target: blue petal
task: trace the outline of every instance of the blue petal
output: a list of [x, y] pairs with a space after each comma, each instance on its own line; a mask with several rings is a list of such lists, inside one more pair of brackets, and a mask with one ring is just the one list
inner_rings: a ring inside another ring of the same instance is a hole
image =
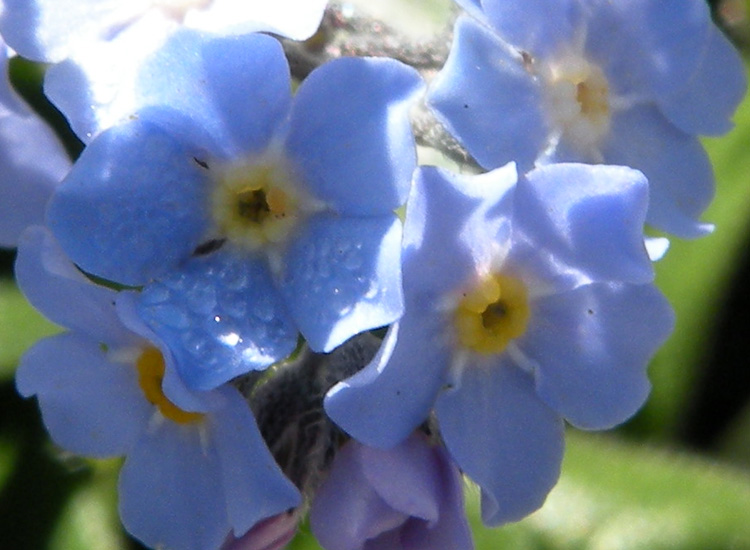
[[60, 61], [69, 55], [77, 46], [99, 40], [142, 11], [137, 2], [125, 3], [119, 0], [4, 0], [4, 7], [0, 30], [8, 44], [25, 57], [36, 61], [55, 62]]
[[446, 341], [444, 322], [440, 316], [420, 314], [417, 318], [411, 318], [407, 312], [404, 318], [390, 329], [377, 355], [362, 371], [333, 387], [324, 400], [325, 410], [334, 422], [352, 436], [367, 445], [382, 448], [390, 448], [407, 438], [428, 417], [436, 396], [444, 381], [444, 373], [448, 368], [450, 356]]
[[99, 121], [100, 113], [100, 107], [94, 99], [92, 86], [82, 68], [73, 61], [66, 60], [49, 67], [45, 73], [44, 84], [44, 93], [60, 112], [64, 114], [71, 128], [82, 142], [88, 144], [103, 128]]
[[572, 41], [575, 32], [579, 26], [581, 17], [579, 3], [574, 0], [482, 0], [482, 5], [488, 20], [501, 37], [509, 43], [536, 56], [544, 56], [556, 53], [563, 47]]
[[314, 34], [322, 18], [327, 0], [279, 0], [272, 2], [264, 0], [227, 0], [211, 2], [207, 8], [202, 10], [199, 3], [191, 17], [186, 17], [186, 24], [218, 34], [246, 34], [252, 32], [268, 32], [297, 40], [305, 40]]
[[133, 344], [138, 338], [129, 332], [120, 321], [114, 307], [117, 292], [93, 283], [78, 270], [63, 253], [50, 233], [44, 228], [36, 226], [25, 231], [20, 241], [15, 267], [16, 281], [27, 299], [48, 318], [57, 324], [81, 333], [100, 343], [128, 345]]
[[215, 448], [204, 445], [199, 426], [181, 426], [169, 421], [165, 421], [145, 431], [127, 458], [122, 468], [119, 482], [120, 516], [127, 531], [151, 548], [168, 548], [172, 550], [210, 550], [218, 548], [230, 532], [223, 492], [220, 461]]
[[437, 400], [436, 409], [441, 433], [448, 449], [460, 468], [482, 488], [482, 519], [486, 525], [496, 525], [519, 520], [540, 507], [558, 479], [563, 452], [563, 424], [559, 416], [542, 402], [535, 394], [531, 377], [505, 361], [482, 364], [471, 362], [465, 366], [456, 388], [441, 393]]
[[711, 30], [711, 22], [708, 4], [700, 0], [631, 0], [627, 2], [610, 2], [600, 1], [591, 9], [587, 29], [586, 52], [604, 66], [608, 75], [615, 78], [617, 92], [622, 93], [638, 91], [641, 95], [666, 102], [670, 96], [681, 91], [689, 83], [699, 64]]
[[334, 216], [320, 215], [309, 220], [303, 230], [288, 246], [284, 254], [279, 286], [288, 307], [312, 350], [328, 352], [360, 332], [392, 323], [401, 315], [403, 308], [400, 263], [401, 241], [401, 224], [394, 215], [371, 218], [341, 218]]
[[0, 219], [0, 246], [11, 247], [16, 246], [18, 238], [25, 227], [43, 222], [46, 205], [56, 185], [70, 168], [70, 161], [62, 145], [49, 126], [24, 103], [13, 90], [8, 79], [5, 46], [0, 37], [0, 167], [0, 204], [2, 208]]
[[[404, 547], [410, 550], [472, 550], [474, 546], [470, 529], [464, 507], [463, 477], [446, 450], [441, 446], [434, 446], [432, 450], [433, 460], [438, 470], [434, 475], [438, 476], [437, 483], [440, 490], [439, 501], [439, 518], [437, 522], [429, 523], [412, 519], [403, 528], [400, 537]], [[390, 550], [387, 546], [384, 550]]]
[[482, 9], [481, 0], [456, 0], [456, 4], [463, 9], [473, 17], [481, 21], [485, 21], [486, 17]]
[[360, 453], [362, 471], [368, 482], [389, 506], [409, 516], [417, 518], [433, 524], [438, 521], [440, 514], [441, 478], [433, 454], [433, 448], [419, 435], [414, 434], [399, 445], [387, 450], [363, 446]]
[[193, 252], [207, 228], [207, 184], [204, 169], [197, 164], [191, 151], [175, 139], [147, 122], [136, 121], [114, 128], [101, 135], [85, 149], [75, 166], [51, 200], [48, 215], [48, 222], [63, 248], [81, 268], [96, 275], [127, 285], [141, 285], [164, 274]]
[[421, 167], [416, 171], [404, 226], [404, 286], [408, 301], [414, 301], [419, 294], [433, 298], [446, 292], [453, 292], [473, 277], [478, 263], [491, 264], [503, 233], [509, 236], [509, 221], [513, 206], [513, 191], [516, 181], [515, 165], [511, 165], [482, 175], [471, 176], [454, 174], [434, 167]]
[[731, 43], [718, 28], [712, 26], [700, 63], [692, 77], [679, 92], [660, 101], [660, 108], [672, 122], [684, 131], [691, 134], [720, 135], [730, 130], [732, 126], [730, 118], [747, 91], [747, 78], [742, 60], [737, 51]]
[[536, 365], [537, 392], [550, 406], [574, 425], [586, 429], [602, 429], [609, 428], [626, 420], [644, 403], [650, 388], [646, 373], [648, 361], [670, 333], [674, 323], [674, 316], [666, 300], [654, 285], [613, 285], [591, 284], [569, 292], [540, 299], [532, 305], [531, 321], [526, 333], [518, 343], [519, 347]]
[[572, 272], [579, 271], [583, 273], [583, 280], [616, 280], [641, 283], [653, 281], [653, 269], [643, 242], [643, 229], [648, 201], [648, 184], [642, 173], [626, 167], [576, 164], [554, 164], [533, 170], [519, 181], [516, 192], [514, 219], [514, 240], [518, 244], [511, 253], [517, 260], [526, 255], [526, 260], [545, 265], [534, 267], [551, 277], [561, 270], [560, 277], [566, 277]]
[[99, 343], [76, 334], [67, 333], [43, 339], [26, 352], [22, 358], [16, 374], [18, 392], [27, 397], [37, 395], [45, 426], [55, 442], [68, 451], [92, 457], [105, 457], [123, 455], [131, 449], [154, 409], [145, 399], [138, 385], [136, 369], [132, 365], [113, 362], [107, 359]]
[[708, 4], [699, 0], [639, 0], [620, 7], [623, 11], [622, 20], [629, 29], [635, 39], [634, 47], [640, 46], [648, 76], [646, 80], [654, 90], [658, 97], [664, 97], [687, 85], [698, 64], [712, 25]]
[[698, 139], [677, 129], [653, 106], [641, 106], [617, 113], [612, 118], [612, 126], [609, 139], [602, 147], [602, 153], [606, 163], [626, 165], [641, 170], [648, 179], [650, 187], [650, 199], [646, 223], [684, 238], [694, 238], [710, 232], [713, 226], [696, 221], [714, 196], [714, 181], [711, 163]]
[[283, 474], [264, 442], [248, 404], [234, 387], [229, 386], [220, 390], [226, 404], [210, 418], [210, 428], [220, 460], [222, 479], [230, 524], [235, 536], [239, 536], [254, 526], [257, 522], [301, 505], [301, 494]]
[[331, 205], [334, 210], [350, 215], [387, 214], [404, 203], [409, 190], [412, 173], [416, 165], [416, 151], [409, 119], [409, 110], [422, 88], [422, 81], [414, 69], [390, 59], [339, 58], [317, 69], [304, 81], [296, 95], [290, 122], [287, 150], [298, 166], [304, 183], [313, 196]]
[[440, 120], [461, 142], [482, 166], [489, 169], [500, 167], [512, 161], [518, 162], [520, 173], [529, 169], [545, 144], [549, 131], [542, 108], [541, 87], [525, 69], [520, 53], [503, 43], [486, 28], [462, 15], [457, 21], [453, 46], [445, 65], [430, 85], [427, 101]]
[[215, 393], [209, 392], [194, 391], [187, 387], [178, 374], [172, 351], [146, 324], [137, 311], [141, 296], [141, 292], [123, 290], [118, 292], [116, 302], [117, 314], [121, 321], [128, 329], [155, 347], [161, 352], [165, 365], [165, 369], [162, 384], [162, 390], [167, 398], [178, 407], [188, 412], [205, 412], [217, 409], [221, 402]]
[[212, 389], [240, 375], [253, 370], [260, 370], [288, 356], [295, 348], [297, 341], [297, 331], [278, 294], [274, 288], [268, 271], [262, 260], [252, 257], [246, 258], [224, 250], [205, 256], [194, 257], [171, 275], [144, 288], [138, 310], [145, 322], [172, 350], [178, 372], [190, 389], [198, 390]]
[[258, 34], [226, 38], [215, 38], [190, 31], [181, 31], [174, 34], [158, 52], [144, 64], [139, 73], [136, 89], [136, 107], [142, 109], [152, 106], [168, 106], [191, 120], [195, 136], [182, 135], [182, 139], [205, 143], [204, 132], [211, 136], [215, 148], [220, 149], [223, 155], [230, 158], [242, 153], [258, 153], [266, 148], [281, 122], [288, 114], [291, 102], [291, 86], [288, 66], [279, 42], [269, 36]]
[[116, 38], [98, 36], [86, 38], [85, 48], [76, 50], [75, 56], [49, 68], [45, 75], [44, 84], [45, 94], [66, 117], [71, 127], [83, 142], [88, 143], [103, 130], [131, 119], [136, 112], [134, 87], [138, 70], [146, 58], [164, 42], [164, 33], [169, 23], [161, 17], [140, 18], [115, 30]]
[[328, 550], [347, 550], [364, 548], [368, 540], [400, 526], [407, 519], [408, 515], [392, 509], [382, 499], [363, 476], [362, 465], [361, 447], [356, 441], [352, 441], [342, 447], [337, 454], [327, 478], [316, 494], [311, 507], [310, 522], [311, 529], [322, 546]]

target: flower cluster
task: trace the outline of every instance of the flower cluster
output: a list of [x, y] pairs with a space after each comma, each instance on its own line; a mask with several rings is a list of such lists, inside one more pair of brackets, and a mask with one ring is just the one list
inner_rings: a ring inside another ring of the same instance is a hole
[[[608, 429], [632, 416], [648, 396], [647, 364], [674, 326], [672, 310], [656, 286], [644, 224], [687, 238], [711, 231], [699, 218], [713, 195], [713, 176], [698, 136], [723, 134], [746, 87], [740, 60], [700, 0], [459, 0], [453, 45], [443, 67], [429, 83], [413, 66], [385, 57], [339, 57], [295, 79], [284, 44], [310, 37], [324, 16], [324, 1], [152, 0], [6, 0], [0, 14], [0, 31], [13, 49], [32, 60], [51, 62], [44, 88], [86, 147], [72, 165], [48, 129], [15, 94], [6, 78], [0, 93], [2, 155], [0, 245], [18, 246], [16, 280], [31, 304], [67, 331], [36, 343], [23, 357], [16, 376], [19, 393], [37, 397], [45, 424], [57, 445], [90, 457], [125, 456], [119, 483], [120, 515], [126, 530], [151, 547], [179, 550], [271, 550], [285, 547], [308, 508], [312, 532], [327, 550], [469, 550], [473, 545], [463, 509], [462, 474], [482, 488], [482, 520], [490, 526], [518, 520], [540, 507], [559, 477], [565, 422], [583, 429]], [[411, 115], [422, 100], [434, 116], [433, 125], [448, 131], [486, 172], [470, 175], [419, 165]]]

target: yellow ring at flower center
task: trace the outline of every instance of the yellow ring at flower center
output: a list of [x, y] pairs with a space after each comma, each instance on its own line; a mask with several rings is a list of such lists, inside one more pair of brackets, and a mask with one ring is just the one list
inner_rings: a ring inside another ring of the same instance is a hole
[[136, 366], [138, 373], [139, 384], [147, 400], [156, 406], [165, 417], [177, 423], [182, 424], [194, 423], [200, 421], [204, 414], [184, 411], [171, 402], [163, 393], [162, 384], [165, 368], [164, 360], [160, 351], [153, 347], [149, 347], [144, 350], [136, 361]]
[[496, 354], [502, 352], [510, 341], [523, 335], [526, 329], [530, 315], [526, 286], [518, 279], [498, 272], [484, 277], [471, 289], [465, 293], [454, 313], [454, 318], [456, 333], [459, 344], [475, 352], [486, 354]]

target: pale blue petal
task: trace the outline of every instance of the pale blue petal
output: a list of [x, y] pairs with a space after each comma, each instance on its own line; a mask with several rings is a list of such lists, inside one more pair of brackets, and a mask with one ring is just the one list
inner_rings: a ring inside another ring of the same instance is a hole
[[327, 0], [276, 0], [272, 2], [265, 0], [214, 0], [207, 8], [188, 15], [185, 20], [185, 25], [220, 34], [244, 34], [261, 31], [269, 32], [297, 40], [304, 40], [310, 37], [318, 27], [324, 12]]
[[607, 67], [606, 73], [614, 77], [616, 90], [621, 93], [638, 89], [649, 97], [666, 101], [689, 82], [699, 64], [710, 33], [712, 24], [708, 4], [700, 0], [630, 0], [626, 2], [611, 2], [604, 0], [596, 0], [590, 8], [591, 12], [587, 27], [587, 53]]
[[612, 118], [612, 127], [608, 141], [602, 147], [602, 153], [606, 163], [626, 165], [641, 170], [648, 179], [650, 187], [650, 198], [647, 222], [657, 228], [684, 238], [693, 238], [709, 233], [712, 227], [697, 220], [711, 201], [714, 193], [714, 179], [711, 164], [702, 146], [696, 137], [684, 133], [675, 127], [653, 106], [641, 106], [617, 113]]
[[[160, 49], [169, 36], [182, 27], [202, 30], [214, 35], [244, 35], [241, 40], [255, 41], [260, 35], [248, 38], [254, 31], [268, 31], [301, 39], [311, 35], [319, 23], [325, 6], [325, 0], [289, 0], [270, 2], [259, 0], [213, 0], [205, 5], [183, 5], [145, 0], [84, 0], [80, 2], [40, 0], [33, 4], [14, 2], [5, 10], [4, 27], [13, 43], [27, 57], [48, 61], [65, 61], [48, 72], [45, 84], [46, 94], [68, 118], [74, 131], [86, 142], [101, 131], [127, 119], [143, 106], [137, 97], [136, 74], [146, 60]], [[199, 56], [187, 55], [162, 72], [178, 77], [171, 81], [161, 73], [158, 80], [166, 83], [176, 103], [186, 104], [196, 97], [205, 95], [200, 87], [182, 87], [175, 69], [191, 64], [190, 60], [201, 61]], [[224, 57], [219, 64], [243, 63], [254, 54], [252, 50], [242, 49]], [[230, 73], [238, 80], [243, 80], [243, 71]], [[222, 126], [222, 120], [218, 117], [212, 127]], [[247, 98], [243, 98], [234, 108], [239, 110]], [[213, 82], [211, 78], [202, 80], [209, 88]], [[261, 79], [258, 87], [263, 89], [268, 81]], [[204, 121], [212, 122], [212, 118], [204, 113]], [[275, 41], [270, 36], [259, 40]], [[238, 85], [236, 94], [243, 89]]]
[[223, 491], [220, 460], [214, 447], [204, 445], [199, 426], [191, 425], [182, 426], [165, 420], [151, 426], [142, 436], [129, 454], [121, 470], [119, 482], [119, 510], [122, 521], [127, 531], [150, 547], [174, 550], [216, 550], [230, 533]]
[[119, 0], [4, 0], [3, 18], [0, 22], [0, 31], [7, 42], [23, 56], [37, 61], [54, 62], [60, 61], [81, 45], [104, 39], [116, 33], [120, 28], [134, 19], [143, 9], [143, 5], [138, 2], [123, 2]]
[[515, 167], [511, 164], [485, 174], [472, 176], [454, 174], [434, 167], [421, 167], [416, 171], [404, 226], [404, 287], [409, 301], [415, 301], [420, 294], [428, 300], [446, 292], [453, 292], [474, 276], [477, 263], [491, 263], [499, 241], [504, 242], [509, 236], [513, 202], [513, 191], [516, 181]]
[[638, 33], [630, 32], [622, 22], [623, 15], [610, 8], [609, 3], [596, 0], [598, 8], [589, 9], [587, 13], [585, 44], [582, 52], [586, 60], [597, 65], [603, 72], [606, 77], [609, 90], [613, 96], [630, 97], [642, 100], [653, 100], [653, 93], [647, 80], [649, 76], [638, 41]]
[[624, 421], [637, 411], [647, 397], [650, 387], [646, 372], [649, 360], [670, 333], [674, 323], [674, 315], [666, 300], [654, 285], [613, 285], [591, 284], [569, 292], [540, 299], [532, 305], [531, 319], [526, 333], [518, 343], [519, 347], [536, 365], [537, 392], [553, 409], [577, 427], [587, 429], [606, 429]]
[[479, 199], [470, 196], [454, 186], [461, 177], [435, 167], [426, 166], [417, 169], [409, 199], [403, 233], [403, 258], [404, 290], [408, 300], [415, 301], [422, 295], [429, 301], [442, 292], [453, 290], [467, 279], [473, 270], [473, 260], [460, 237], [465, 220], [479, 206]]
[[382, 448], [390, 448], [407, 438], [422, 422], [426, 421], [440, 387], [444, 384], [444, 374], [450, 363], [450, 350], [446, 341], [445, 323], [440, 316], [421, 313], [412, 319], [408, 312], [402, 320], [391, 327], [377, 355], [362, 371], [333, 387], [324, 400], [325, 410], [334, 422], [351, 435], [366, 445]]
[[555, 53], [572, 41], [575, 32], [580, 24], [581, 15], [578, 0], [482, 0], [482, 6], [489, 22], [503, 39], [515, 47], [526, 51], [535, 56], [544, 56]]
[[178, 374], [172, 351], [146, 324], [138, 312], [138, 304], [141, 298], [141, 292], [125, 290], [118, 292], [116, 302], [117, 313], [122, 323], [132, 332], [160, 350], [165, 366], [165, 370], [162, 382], [162, 391], [169, 400], [183, 410], [193, 412], [205, 412], [214, 410], [221, 406], [222, 401], [216, 393], [210, 392], [193, 391], [187, 387]]
[[274, 288], [265, 264], [261, 259], [243, 256], [222, 250], [206, 256], [196, 256], [171, 275], [144, 288], [138, 311], [146, 323], [172, 350], [178, 372], [190, 389], [197, 390], [212, 389], [240, 375], [253, 370], [262, 370], [273, 363], [286, 357], [294, 350], [297, 342], [297, 331], [280, 297]]
[[326, 480], [318, 491], [312, 503], [310, 514], [310, 527], [321, 545], [327, 550], [363, 550], [366, 541], [398, 527], [407, 519], [408, 515], [397, 511], [388, 506], [363, 476], [362, 467], [361, 446], [355, 441], [351, 441], [339, 450]]
[[118, 34], [116, 40], [95, 42], [82, 51], [78, 51], [76, 56], [51, 66], [45, 73], [44, 92], [53, 104], [64, 114], [73, 130], [84, 143], [88, 143], [103, 130], [132, 119], [136, 114], [134, 86], [138, 69], [144, 61], [164, 40], [162, 33], [164, 20], [149, 18], [126, 28]]
[[303, 183], [314, 197], [327, 203], [335, 210], [348, 215], [367, 215], [386, 214], [403, 204], [408, 193], [413, 171], [416, 165], [416, 150], [409, 120], [409, 110], [422, 88], [422, 82], [416, 70], [394, 60], [371, 58], [340, 58], [324, 65], [312, 73], [302, 84], [295, 97], [286, 145], [289, 154], [299, 169]]
[[[364, 447], [354, 440], [344, 447], [334, 463], [331, 474], [314, 501], [311, 516], [311, 527], [326, 549], [407, 550], [468, 550], [472, 548], [470, 531], [463, 506], [463, 490], [461, 476], [443, 448], [430, 443], [423, 434], [415, 433], [395, 448], [387, 450]], [[367, 490], [371, 486], [391, 509], [389, 514]], [[347, 527], [346, 518], [352, 514], [355, 510], [355, 525]], [[365, 541], [365, 536], [374, 537]]]
[[473, 17], [481, 21], [485, 21], [486, 17], [482, 9], [481, 0], [455, 0], [457, 5], [463, 9]]
[[115, 310], [114, 304], [117, 293], [110, 289], [94, 284], [81, 273], [64, 254], [47, 229], [36, 225], [26, 230], [20, 239], [15, 268], [16, 281], [30, 303], [52, 321], [89, 337], [95, 341], [112, 345], [132, 345], [138, 338], [126, 329], [120, 321]]
[[45, 425], [53, 440], [63, 448], [74, 453], [95, 457], [105, 457], [123, 455], [131, 449], [154, 409], [145, 399], [139, 387], [135, 367], [131, 364], [113, 362], [108, 360], [99, 343], [76, 334], [67, 333], [43, 339], [26, 352], [22, 358], [16, 374], [18, 392], [27, 397], [37, 395]]
[[650, 84], [657, 97], [666, 97], [686, 85], [698, 65], [701, 55], [709, 36], [712, 24], [708, 4], [700, 0], [637, 0], [626, 5], [621, 4], [616, 7], [621, 11], [622, 23], [634, 37], [633, 49], [640, 47], [640, 52], [620, 52], [620, 55], [642, 56], [640, 62], [645, 65], [647, 77], [646, 83]]
[[209, 418], [211, 432], [221, 464], [221, 475], [230, 525], [236, 537], [243, 534], [260, 521], [301, 505], [301, 494], [284, 475], [274, 459], [260, 433], [248, 404], [235, 387], [227, 386], [220, 390], [225, 401], [224, 406]]
[[401, 243], [401, 223], [393, 214], [372, 218], [340, 218], [336, 216], [319, 215], [307, 221], [304, 228], [285, 250], [279, 288], [301, 332], [314, 351], [328, 352], [360, 332], [392, 323], [402, 314], [403, 306], [400, 265]]
[[91, 83], [82, 68], [76, 63], [70, 60], [66, 60], [50, 66], [45, 72], [44, 85], [44, 93], [59, 111], [64, 114], [70, 127], [76, 135], [83, 143], [87, 144], [103, 129], [99, 122], [99, 118], [101, 106], [95, 104]]
[[435, 464], [437, 468], [437, 484], [440, 490], [439, 503], [439, 520], [434, 523], [429, 523], [412, 519], [403, 527], [400, 537], [404, 548], [410, 550], [474, 550], [471, 531], [464, 506], [464, 490], [463, 477], [443, 446], [434, 446], [432, 451]]
[[571, 272], [582, 272], [584, 279], [599, 281], [615, 280], [640, 283], [653, 281], [653, 269], [644, 245], [643, 230], [648, 202], [648, 183], [641, 172], [626, 167], [577, 164], [553, 164], [533, 170], [519, 181], [515, 195], [514, 238], [517, 243], [511, 254], [515, 261], [534, 263], [535, 270], [544, 272], [547, 277], [568, 277]]
[[660, 108], [672, 122], [684, 131], [691, 134], [716, 135], [724, 134], [732, 128], [731, 117], [747, 90], [747, 77], [742, 60], [734, 46], [717, 27], [712, 26], [700, 63], [689, 81], [685, 82], [680, 92], [661, 100]]
[[114, 128], [101, 135], [85, 149], [75, 166], [51, 200], [48, 215], [48, 222], [59, 242], [75, 263], [88, 272], [127, 285], [141, 285], [168, 272], [194, 251], [208, 227], [206, 208], [208, 188], [205, 170], [198, 165], [191, 150], [148, 122], [136, 121]]
[[482, 166], [489, 169], [502, 166], [514, 160], [522, 172], [529, 169], [545, 145], [549, 131], [542, 108], [543, 104], [540, 85], [524, 67], [521, 54], [502, 42], [486, 28], [463, 15], [457, 21], [452, 49], [444, 67], [431, 83], [426, 100], [440, 120]]
[[365, 478], [386, 503], [394, 509], [414, 518], [418, 518], [432, 524], [438, 521], [440, 514], [439, 508], [441, 494], [440, 477], [433, 453], [433, 448], [421, 436], [414, 434], [399, 445], [387, 450], [363, 446], [360, 453], [362, 470]]
[[505, 361], [481, 364], [471, 362], [466, 365], [455, 388], [441, 393], [437, 400], [436, 409], [441, 433], [447, 447], [460, 469], [482, 488], [482, 519], [486, 525], [496, 525], [519, 520], [539, 508], [558, 479], [563, 452], [563, 424], [559, 416], [536, 396], [531, 377]]
[[189, 31], [182, 31], [174, 34], [158, 52], [144, 64], [139, 73], [136, 89], [136, 109], [158, 106], [168, 106], [189, 119], [191, 123], [181, 139], [206, 144], [204, 133], [210, 135], [213, 148], [219, 149], [223, 156], [231, 158], [241, 154], [259, 153], [266, 148], [278, 127], [288, 114], [291, 102], [291, 86], [288, 66], [279, 42], [270, 36], [258, 34], [226, 38], [216, 38]]
[[43, 223], [46, 205], [56, 185], [69, 170], [71, 163], [62, 145], [49, 126], [24, 103], [12, 89], [7, 74], [7, 60], [4, 43], [0, 37], [0, 165], [2, 169], [0, 173], [0, 246], [15, 247], [23, 229], [31, 225]]

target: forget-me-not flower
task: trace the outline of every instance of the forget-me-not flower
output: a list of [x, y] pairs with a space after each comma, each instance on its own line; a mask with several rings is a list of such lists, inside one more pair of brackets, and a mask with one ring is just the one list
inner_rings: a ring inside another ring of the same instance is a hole
[[231, 532], [240, 536], [262, 520], [300, 505], [301, 497], [294, 485], [283, 475], [263, 441], [248, 404], [235, 387], [226, 386], [204, 393], [189, 391], [176, 376], [173, 357], [164, 344], [137, 318], [130, 290], [119, 293], [92, 283], [73, 266], [43, 227], [31, 227], [22, 235], [16, 267], [18, 284], [34, 306], [69, 331], [39, 341], [23, 355], [15, 381], [22, 396], [37, 396], [45, 425], [54, 441], [66, 450], [91, 457], [126, 456], [119, 478], [119, 512], [126, 529], [150, 547], [177, 550], [216, 550]]
[[463, 0], [459, 3], [474, 17], [464, 15], [457, 21], [452, 52], [428, 95], [429, 105], [483, 167], [492, 169], [514, 160], [522, 172], [539, 163], [569, 161], [626, 165], [642, 170], [650, 182], [649, 224], [682, 237], [694, 237], [711, 230], [711, 226], [697, 221], [713, 196], [714, 174], [697, 136], [722, 134], [731, 127], [729, 119], [746, 90], [746, 78], [739, 55], [711, 20], [709, 9], [704, 0]]
[[0, 246], [14, 247], [21, 233], [27, 226], [42, 223], [46, 206], [55, 186], [64, 176], [70, 168], [70, 161], [62, 145], [52, 130], [22, 99], [13, 89], [9, 80], [8, 67], [10, 52], [0, 37]]
[[470, 529], [465, 514], [461, 475], [443, 447], [430, 443], [425, 435], [416, 432], [396, 447], [386, 450], [367, 447], [354, 440], [349, 441], [338, 451], [327, 478], [317, 492], [311, 504], [310, 519], [311, 530], [325, 550], [469, 550], [473, 548]]
[[581, 429], [606, 429], [630, 417], [644, 401], [650, 388], [645, 370], [649, 359], [670, 332], [673, 322], [671, 309], [654, 285], [652, 267], [643, 245], [642, 230], [647, 204], [647, 182], [640, 172], [623, 167], [558, 164], [535, 169], [517, 182], [513, 164], [480, 176], [458, 176], [433, 168], [419, 169], [409, 202], [404, 229], [404, 316], [390, 329], [377, 356], [365, 369], [331, 389], [325, 400], [326, 411], [337, 424], [362, 443], [388, 449], [406, 438], [435, 411], [441, 436], [459, 468], [482, 487], [484, 521], [489, 525], [518, 520], [540, 506], [558, 477], [563, 447], [563, 418]]
[[140, 309], [148, 324], [172, 347], [180, 365], [202, 365], [196, 370], [180, 371], [188, 386], [207, 390], [250, 370], [263, 368], [288, 355], [296, 347], [298, 329], [314, 351], [328, 352], [357, 333], [394, 322], [402, 313], [400, 258], [401, 224], [394, 212], [407, 198], [416, 156], [408, 115], [412, 99], [421, 89], [421, 80], [415, 70], [391, 59], [340, 58], [315, 70], [292, 97], [288, 66], [279, 42], [263, 34], [217, 39], [186, 31], [174, 35], [163, 50], [143, 70], [138, 89], [140, 110], [133, 120], [104, 132], [87, 147], [51, 201], [48, 222], [68, 254], [84, 271], [127, 285], [144, 285]]
[[100, 131], [132, 115], [135, 104], [133, 84], [139, 67], [147, 57], [159, 48], [169, 36], [182, 27], [225, 36], [261, 31], [270, 32], [295, 39], [306, 39], [316, 31], [323, 14], [327, 0], [154, 0], [5, 0], [0, 27], [10, 45], [23, 56], [36, 61], [60, 63], [49, 69], [45, 81], [45, 91], [52, 101], [65, 113], [74, 129], [85, 143]]

